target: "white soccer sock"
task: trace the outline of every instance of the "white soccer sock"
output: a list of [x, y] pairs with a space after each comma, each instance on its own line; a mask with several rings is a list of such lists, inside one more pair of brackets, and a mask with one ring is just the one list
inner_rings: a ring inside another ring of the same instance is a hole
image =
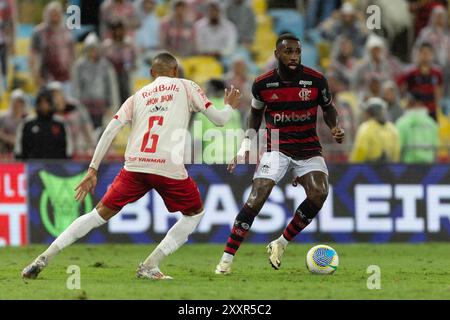
[[232, 255], [226, 252], [224, 252], [221, 260], [225, 262], [232, 262], [234, 257], [234, 255]]
[[277, 240], [285, 247], [288, 245], [289, 241], [287, 239], [286, 240], [282, 234]]
[[108, 222], [102, 218], [99, 214], [95, 208], [94, 210], [88, 213], [81, 216], [72, 222], [70, 226], [54, 240], [47, 250], [40, 255], [45, 257], [47, 262], [51, 260], [57, 253], [84, 236], [90, 231], [95, 228], [100, 226]]
[[201, 213], [194, 216], [183, 216], [168, 232], [166, 236], [155, 249], [147, 258], [143, 263], [146, 267], [151, 268], [157, 267], [164, 258], [174, 252], [184, 244], [188, 240], [188, 236], [193, 232], [194, 232], [204, 214], [204, 210]]

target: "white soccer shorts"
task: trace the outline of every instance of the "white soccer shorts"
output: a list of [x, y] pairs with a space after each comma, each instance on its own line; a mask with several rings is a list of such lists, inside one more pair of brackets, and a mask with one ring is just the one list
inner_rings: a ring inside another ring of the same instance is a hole
[[293, 172], [295, 177], [300, 177], [310, 172], [319, 171], [328, 175], [328, 170], [324, 158], [320, 156], [316, 156], [305, 160], [295, 160], [288, 156], [278, 151], [274, 151], [270, 152], [265, 152], [262, 157], [254, 175], [253, 179], [262, 178], [271, 179], [277, 184], [284, 176], [288, 170]]

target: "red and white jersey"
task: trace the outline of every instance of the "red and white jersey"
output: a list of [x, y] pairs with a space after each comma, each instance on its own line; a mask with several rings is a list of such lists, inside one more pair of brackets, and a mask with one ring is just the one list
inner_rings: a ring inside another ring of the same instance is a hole
[[175, 179], [186, 179], [188, 175], [184, 165], [184, 158], [185, 140], [189, 122], [192, 112], [203, 112], [212, 104], [196, 83], [185, 79], [165, 77], [158, 77], [155, 81], [139, 90], [122, 105], [115, 117], [124, 124], [131, 122], [131, 130], [125, 154], [125, 169], [129, 171], [155, 174]]

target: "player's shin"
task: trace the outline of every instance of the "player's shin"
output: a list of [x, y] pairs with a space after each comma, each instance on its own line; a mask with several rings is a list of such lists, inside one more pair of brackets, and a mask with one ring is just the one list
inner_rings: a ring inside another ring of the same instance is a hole
[[321, 208], [317, 207], [312, 201], [307, 198], [300, 205], [295, 212], [293, 218], [288, 225], [278, 240], [285, 246], [287, 245], [289, 241], [293, 240], [303, 229], [307, 227], [318, 213]]
[[202, 212], [194, 216], [183, 216], [168, 232], [166, 236], [150, 255], [147, 258], [144, 262], [144, 266], [148, 268], [152, 268], [157, 267], [164, 258], [174, 252], [184, 244], [188, 240], [188, 236], [193, 233], [204, 215], [204, 210]]
[[39, 257], [44, 257], [47, 263], [57, 254], [66, 247], [70, 245], [79, 239], [85, 236], [89, 231], [106, 223], [106, 222], [99, 214], [95, 208], [94, 210], [88, 213], [81, 216], [72, 222], [72, 224], [62, 233], [57, 237], [47, 250], [42, 253]]
[[236, 218], [232, 229], [226, 244], [223, 257], [222, 258], [223, 261], [232, 261], [235, 254], [244, 240], [246, 236], [252, 225], [255, 218], [259, 213], [250, 207], [246, 204], [244, 205], [239, 213]]

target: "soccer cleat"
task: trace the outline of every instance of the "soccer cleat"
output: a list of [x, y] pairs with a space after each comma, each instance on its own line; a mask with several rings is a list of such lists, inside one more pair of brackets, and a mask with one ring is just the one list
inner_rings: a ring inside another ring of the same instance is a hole
[[229, 262], [221, 260], [218, 265], [217, 265], [215, 270], [215, 274], [229, 274], [231, 273], [231, 269], [232, 261], [229, 261]]
[[27, 279], [36, 279], [39, 274], [47, 265], [47, 263], [46, 258], [41, 256], [42, 257], [39, 257], [32, 263], [23, 269], [22, 273], [21, 274], [22, 278]]
[[267, 247], [267, 251], [270, 255], [269, 257], [269, 261], [273, 268], [277, 270], [280, 268], [281, 264], [281, 258], [286, 248], [279, 241], [275, 240], [274, 239]]
[[138, 267], [136, 276], [141, 279], [162, 280], [169, 280], [173, 279], [172, 277], [164, 275], [160, 270], [158, 267], [150, 268], [147, 267], [142, 264], [144, 263], [140, 263], [139, 267]]

